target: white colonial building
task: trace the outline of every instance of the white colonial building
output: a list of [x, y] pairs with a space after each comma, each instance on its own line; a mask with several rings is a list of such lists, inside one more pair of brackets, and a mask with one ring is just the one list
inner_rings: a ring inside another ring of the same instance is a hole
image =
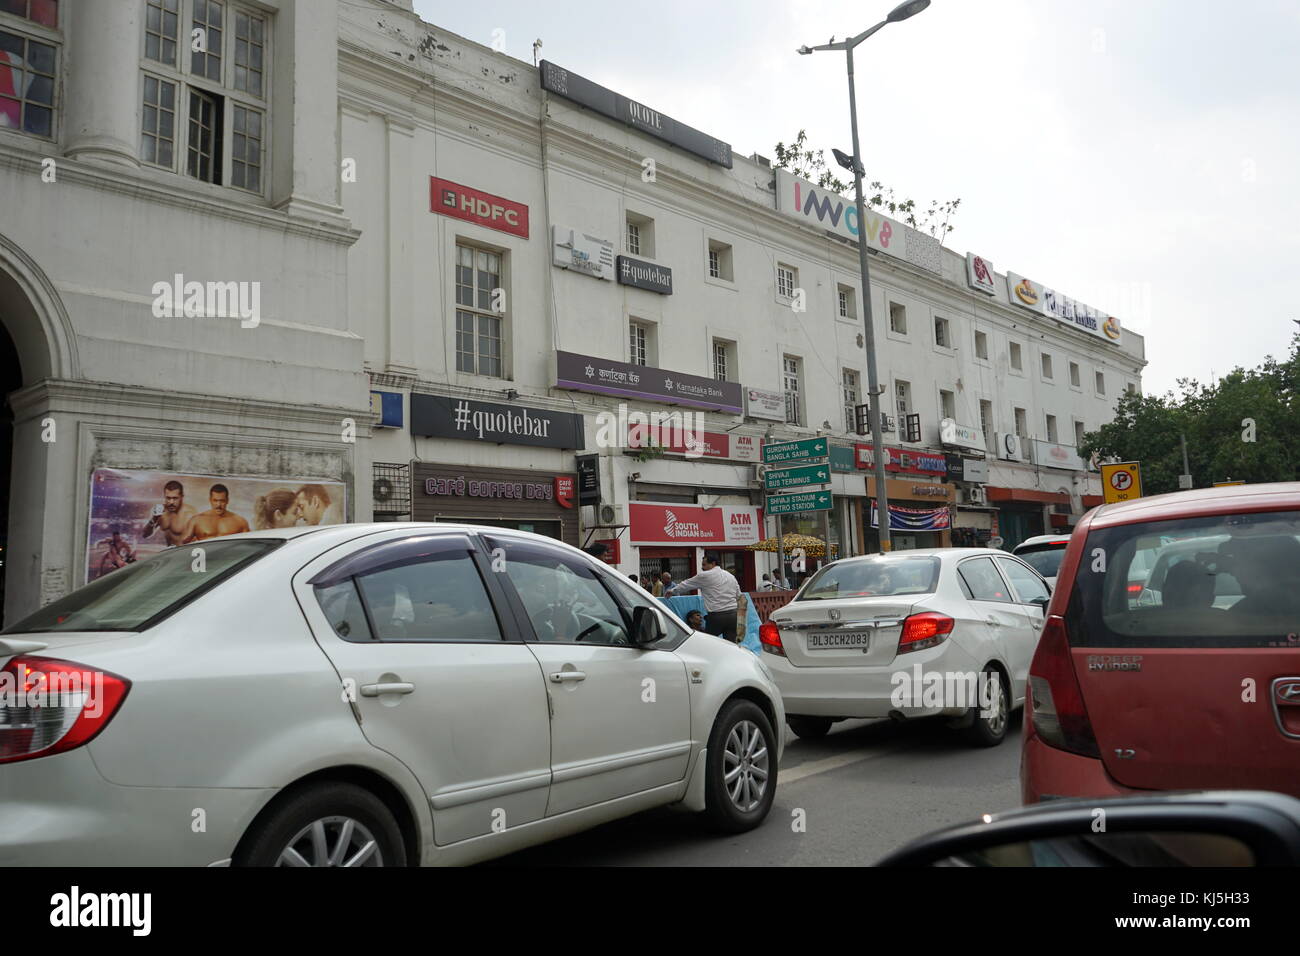
[[[174, 483], [192, 512], [225, 487], [230, 509], [256, 527], [290, 520], [294, 493], [328, 493], [331, 520], [466, 518], [538, 530], [581, 544], [610, 541], [613, 560], [628, 572], [691, 571], [703, 547], [717, 548], [750, 586], [772, 563], [745, 547], [773, 531], [758, 466], [764, 441], [819, 436], [827, 441], [830, 512], [782, 518], [785, 528], [830, 535], [842, 554], [872, 548], [870, 442], [852, 431], [853, 407], [866, 400], [861, 281], [847, 222], [868, 233], [879, 369], [894, 430], [886, 434], [899, 547], [1023, 536], [1074, 521], [1100, 489], [1073, 451], [1079, 433], [1107, 421], [1120, 391], [1141, 386], [1142, 337], [1090, 313], [1048, 289], [997, 273], [903, 226], [857, 210], [714, 138], [581, 76], [582, 63], [531, 65], [421, 21], [406, 2], [268, 0], [17, 0], [0, 6], [0, 383], [13, 417], [0, 438], [0, 526], [7, 623], [135, 555], [173, 543], [149, 525]], [[700, 442], [669, 436], [649, 449], [636, 415], [699, 414]]]

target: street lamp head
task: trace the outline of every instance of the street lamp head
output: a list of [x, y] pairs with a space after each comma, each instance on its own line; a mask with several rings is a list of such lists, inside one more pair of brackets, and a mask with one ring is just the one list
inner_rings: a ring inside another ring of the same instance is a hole
[[808, 55], [813, 52], [811, 48], [806, 45], [802, 45], [804, 46], [798, 47], [796, 52], [801, 55]]
[[930, 0], [908, 0], [892, 10], [886, 18], [888, 23], [896, 23], [907, 19], [921, 12], [930, 5]]

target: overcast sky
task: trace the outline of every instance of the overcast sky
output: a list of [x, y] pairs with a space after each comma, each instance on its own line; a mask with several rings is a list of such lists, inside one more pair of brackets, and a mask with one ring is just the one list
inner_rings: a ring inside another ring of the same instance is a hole
[[[934, 0], [930, 8], [907, 22], [887, 27], [856, 50], [857, 88], [864, 160], [870, 175], [924, 206], [932, 199], [962, 198], [948, 247], [985, 255], [999, 272], [1016, 271], [1120, 318], [1124, 326], [1146, 336], [1145, 392], [1163, 392], [1184, 376], [1201, 379], [1286, 353], [1300, 313], [1300, 98], [1300, 2], [1284, 0]], [[844, 53], [795, 54], [795, 48], [859, 32], [882, 18], [897, 0], [784, 0], [539, 3], [534, 0], [494, 0], [466, 5], [414, 0], [423, 19], [488, 46], [500, 28], [508, 54], [531, 62], [533, 39], [544, 40], [541, 56], [732, 144], [736, 153], [773, 156], [773, 146], [806, 129], [812, 147], [850, 149]]]

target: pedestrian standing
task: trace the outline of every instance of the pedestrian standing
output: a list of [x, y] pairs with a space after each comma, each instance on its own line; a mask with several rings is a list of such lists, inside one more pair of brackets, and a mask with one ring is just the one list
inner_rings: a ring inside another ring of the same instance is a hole
[[734, 575], [720, 566], [718, 553], [706, 552], [699, 573], [673, 586], [665, 592], [697, 588], [705, 606], [706, 617], [704, 631], [734, 642], [737, 623], [737, 605], [742, 592]]
[[654, 596], [659, 597], [665, 596], [672, 586], [672, 576], [670, 572], [664, 571], [654, 583], [654, 587], [652, 592]]

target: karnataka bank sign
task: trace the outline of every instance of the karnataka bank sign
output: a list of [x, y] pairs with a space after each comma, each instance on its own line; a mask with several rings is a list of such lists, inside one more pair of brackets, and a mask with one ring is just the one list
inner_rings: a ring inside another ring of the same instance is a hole
[[779, 211], [810, 226], [823, 229], [855, 243], [864, 236], [868, 247], [941, 274], [941, 244], [935, 239], [870, 209], [861, 215], [856, 204], [833, 192], [816, 185], [783, 169], [776, 169], [776, 204]]

